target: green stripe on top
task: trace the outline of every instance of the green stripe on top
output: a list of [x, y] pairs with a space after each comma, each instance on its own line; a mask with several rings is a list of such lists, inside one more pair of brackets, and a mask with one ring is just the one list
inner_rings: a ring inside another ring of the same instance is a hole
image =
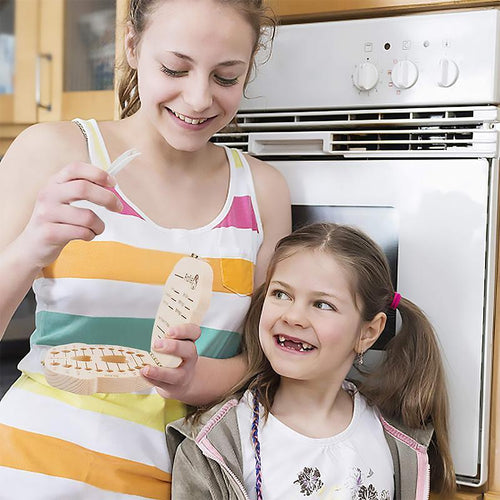
[[225, 330], [219, 330], [207, 328], [202, 326], [201, 329], [201, 336], [196, 342], [197, 351], [200, 356], [221, 359], [229, 358], [234, 356], [240, 352], [241, 336], [239, 333]]
[[[44, 311], [36, 313], [36, 323], [37, 327], [31, 338], [31, 344], [48, 345], [52, 346], [78, 342], [89, 344], [102, 344], [119, 345], [149, 351], [154, 320], [149, 318], [124, 318], [92, 317]], [[196, 344], [199, 355], [219, 359], [228, 358], [236, 355], [239, 351], [241, 336], [235, 332], [201, 327], [201, 335]]]

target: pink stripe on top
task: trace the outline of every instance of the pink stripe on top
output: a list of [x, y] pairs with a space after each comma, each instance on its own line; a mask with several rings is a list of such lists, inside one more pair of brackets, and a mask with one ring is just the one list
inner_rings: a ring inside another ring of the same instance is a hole
[[236, 196], [233, 198], [231, 207], [225, 218], [215, 228], [228, 227], [233, 227], [241, 229], [251, 229], [259, 233], [256, 218], [252, 203], [251, 197], [247, 195], [245, 196]]
[[137, 217], [143, 220], [145, 219], [133, 209], [120, 195], [114, 188], [109, 188], [109, 190], [113, 192], [119, 199], [124, 207], [120, 213], [124, 215], [129, 215]]

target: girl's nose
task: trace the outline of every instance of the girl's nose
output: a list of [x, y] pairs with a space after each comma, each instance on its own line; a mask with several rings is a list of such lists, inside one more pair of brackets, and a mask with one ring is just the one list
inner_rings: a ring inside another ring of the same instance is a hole
[[195, 76], [193, 75], [184, 91], [184, 99], [192, 111], [200, 113], [211, 107], [213, 100], [213, 98], [210, 86], [210, 82], [205, 78], [201, 76]]
[[295, 301], [291, 301], [290, 303], [283, 313], [282, 316], [283, 321], [292, 326], [301, 327], [307, 326], [308, 322], [307, 315], [305, 310], [303, 306], [299, 303]]

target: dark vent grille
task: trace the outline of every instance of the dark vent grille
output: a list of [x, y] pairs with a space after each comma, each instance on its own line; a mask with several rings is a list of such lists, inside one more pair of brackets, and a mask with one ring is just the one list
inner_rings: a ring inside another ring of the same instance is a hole
[[340, 110], [241, 112], [236, 117], [237, 124], [213, 137], [214, 142], [241, 149], [262, 157], [335, 155], [342, 156], [379, 156], [405, 153], [409, 156], [451, 154], [455, 156], [495, 156], [497, 152], [497, 136], [496, 123], [499, 117], [499, 109], [494, 106], [472, 107], [359, 110]]

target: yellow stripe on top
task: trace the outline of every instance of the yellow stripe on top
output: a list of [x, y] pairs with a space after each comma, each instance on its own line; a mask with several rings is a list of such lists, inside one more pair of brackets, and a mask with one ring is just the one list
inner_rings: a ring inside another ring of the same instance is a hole
[[[0, 423], [0, 440], [2, 444], [2, 450], [0, 454], [0, 465], [21, 470], [79, 481], [108, 491], [148, 498], [163, 500], [170, 497], [171, 483], [171, 475], [155, 467], [94, 451], [64, 440], [17, 429]], [[122, 437], [127, 440], [127, 435]]]
[[[164, 284], [174, 265], [185, 255], [133, 247], [122, 243], [97, 241], [89, 242], [78, 240], [73, 240], [66, 246], [58, 259], [43, 270], [43, 277], [48, 278], [70, 278], [103, 279], [148, 284]], [[212, 267], [214, 274], [213, 291], [248, 295], [252, 294], [254, 264], [250, 261], [242, 259], [207, 258], [206, 260]]]
[[21, 376], [14, 384], [16, 388], [32, 392], [42, 396], [51, 398], [80, 409], [95, 412], [133, 422], [163, 432], [167, 423], [166, 414], [169, 421], [185, 416], [185, 407], [181, 402], [171, 399], [166, 399], [156, 393], [147, 394], [129, 393], [118, 393], [112, 394], [100, 393], [89, 396], [83, 396], [60, 390], [48, 385], [44, 375], [36, 373], [29, 373]]
[[88, 124], [87, 131], [90, 135], [88, 139], [88, 143], [94, 145], [94, 151], [98, 164], [96, 165], [106, 171], [110, 168], [110, 163], [105, 152], [100, 140], [100, 134], [97, 132], [95, 122], [90, 120], [86, 123]]
[[240, 156], [237, 150], [235, 149], [231, 149], [231, 152], [235, 167], [238, 168], [244, 167]]

